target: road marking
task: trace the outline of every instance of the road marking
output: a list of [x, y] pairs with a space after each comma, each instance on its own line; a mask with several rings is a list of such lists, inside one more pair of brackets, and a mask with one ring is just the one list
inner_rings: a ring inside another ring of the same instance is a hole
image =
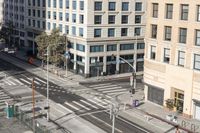
[[117, 85], [105, 85], [107, 86], [103, 86], [95, 87], [95, 89], [100, 89], [103, 88], [101, 89], [105, 88], [116, 87], [120, 87]]
[[82, 102], [96, 109], [97, 109], [99, 108], [83, 100], [79, 100]]
[[81, 104], [75, 101], [72, 102], [75, 103], [77, 105], [78, 105], [87, 110], [91, 110], [92, 109], [88, 108]]
[[76, 107], [67, 102], [65, 102], [65, 104], [76, 110], [78, 110], [80, 109]]
[[119, 94], [128, 93], [123, 91], [121, 92], [119, 92], [107, 93], [107, 95], [115, 95]]
[[[91, 117], [99, 121], [112, 128], [112, 127], [113, 126], [108, 123], [92, 115], [90, 115]], [[120, 130], [121, 129], [116, 128], [114, 129], [118, 132], [122, 132], [120, 133], [124, 132]]]
[[18, 85], [13, 82], [9, 80], [8, 82], [9, 82], [13, 85]]
[[13, 80], [21, 85], [23, 85], [23, 83], [16, 79], [13, 79]]
[[105, 104], [108, 105], [106, 104], [108, 103], [104, 102], [96, 97], [94, 99], [101, 103]]
[[35, 78], [35, 79], [45, 84], [46, 84], [46, 82], [36, 77]]
[[9, 81], [5, 80], [4, 81], [5, 83], [9, 85], [12, 85]]
[[92, 100], [93, 99], [86, 99], [89, 101], [103, 108], [107, 108], [106, 107], [102, 105], [97, 102]]
[[112, 83], [106, 83], [104, 84], [91, 85], [88, 87], [95, 87], [104, 85], [108, 85]]
[[[33, 79], [30, 78], [25, 75], [22, 75], [32, 82], [33, 80]], [[34, 81], [34, 83], [38, 84], [39, 85], [41, 84], [35, 80]]]
[[109, 104], [112, 103], [112, 102], [106, 99], [102, 99], [105, 101]]
[[118, 90], [113, 90], [101, 91], [104, 93], [116, 92], [127, 91], [127, 89], [120, 89]]
[[60, 104], [57, 104], [57, 105], [71, 113], [73, 112], [73, 111], [67, 108]]
[[19, 79], [22, 80], [22, 81], [27, 83], [28, 84], [33, 84], [27, 81], [22, 78]]
[[99, 89], [93, 88], [100, 91], [107, 90], [119, 89], [123, 87], [119, 86], [115, 86], [117, 87], [107, 88], [103, 88]]

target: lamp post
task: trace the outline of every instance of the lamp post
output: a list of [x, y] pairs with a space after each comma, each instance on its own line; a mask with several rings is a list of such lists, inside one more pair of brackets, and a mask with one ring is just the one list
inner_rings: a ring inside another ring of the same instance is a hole
[[47, 112], [47, 121], [49, 121], [49, 46], [48, 44], [47, 51], [47, 108], [46, 106]]

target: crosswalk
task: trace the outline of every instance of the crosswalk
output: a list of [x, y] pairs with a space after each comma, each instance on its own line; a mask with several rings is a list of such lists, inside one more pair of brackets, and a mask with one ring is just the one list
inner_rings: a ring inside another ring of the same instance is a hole
[[64, 106], [66, 107], [69, 112], [74, 112], [78, 114], [78, 113], [82, 113], [90, 111], [91, 112], [96, 111], [101, 109], [104, 110], [109, 109], [109, 106], [111, 102], [108, 100], [104, 99], [100, 99], [96, 97], [95, 98], [89, 99], [81, 99], [78, 101], [73, 101], [69, 102], [69, 101], [64, 102]]
[[121, 94], [126, 93], [128, 92], [129, 88], [125, 88], [121, 86], [118, 84], [114, 84], [110, 82], [106, 83], [101, 83], [93, 85], [91, 85], [87, 86], [95, 90], [104, 94], [109, 98], [112, 98], [113, 96]]
[[5, 102], [8, 101], [10, 101], [14, 99], [12, 98], [7, 94], [6, 94], [2, 88], [1, 87], [0, 90], [0, 111], [2, 111], [6, 106]]

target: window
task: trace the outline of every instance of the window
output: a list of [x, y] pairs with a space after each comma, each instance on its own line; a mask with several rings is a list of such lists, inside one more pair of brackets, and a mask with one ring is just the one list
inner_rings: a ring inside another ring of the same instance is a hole
[[46, 7], [46, 0], [42, 0], [42, 6], [45, 7]]
[[69, 26], [67, 24], [65, 27], [65, 33], [68, 34], [69, 34]]
[[143, 59], [144, 57], [144, 53], [140, 54], [142, 53], [138, 54], [137, 55], [137, 59]]
[[140, 36], [141, 34], [141, 27], [136, 27], [134, 30], [134, 35], [136, 36]]
[[44, 9], [42, 12], [42, 17], [45, 18], [46, 18], [46, 13]]
[[97, 45], [95, 46], [90, 46], [90, 52], [103, 52], [104, 50], [104, 46], [102, 45]]
[[28, 15], [31, 16], [31, 9], [28, 9]]
[[121, 28], [121, 36], [127, 36], [128, 34], [128, 28]]
[[48, 11], [48, 19], [51, 19], [51, 13], [52, 12]]
[[63, 0], [59, 0], [59, 8], [61, 8], [62, 10], [63, 6]]
[[63, 29], [62, 24], [59, 24], [59, 30], [61, 33]]
[[109, 8], [108, 6], [109, 11], [115, 11], [115, 4], [117, 3], [113, 2], [109, 2]]
[[76, 1], [73, 1], [72, 6], [73, 8], [71, 9], [76, 10]]
[[94, 18], [94, 23], [97, 24], [101, 24], [101, 22], [102, 16], [100, 15], [95, 15]]
[[53, 0], [53, 8], [56, 8], [57, 4], [56, 6], [56, 0]]
[[120, 44], [120, 50], [129, 50], [134, 49], [134, 44]]
[[80, 15], [79, 17], [79, 21], [82, 25], [84, 22], [84, 15]]
[[129, 2], [122, 2], [122, 11], [128, 11], [129, 9]]
[[200, 70], [200, 54], [194, 54], [194, 69], [199, 70]]
[[116, 51], [117, 49], [117, 45], [115, 44], [110, 44], [108, 45], [107, 46], [107, 51]]
[[80, 51], [85, 52], [85, 46], [81, 44], [76, 44], [76, 50]]
[[157, 18], [158, 18], [158, 3], [154, 3], [152, 4], [153, 8], [152, 17]]
[[80, 1], [80, 10], [84, 10], [84, 1]]
[[101, 37], [101, 29], [94, 29], [94, 37]]
[[142, 3], [140, 2], [136, 2], [135, 5], [135, 11], [142, 11]]
[[108, 31], [108, 37], [114, 37], [115, 35], [115, 29], [113, 28], [109, 28]]
[[32, 20], [32, 24], [34, 28], [35, 26], [35, 20]]
[[42, 28], [45, 29], [46, 27], [46, 22], [44, 20], [42, 23]]
[[56, 12], [53, 12], [53, 19], [56, 20]]
[[152, 30], [151, 34], [151, 38], [157, 38], [157, 25], [152, 25], [151, 31]]
[[72, 26], [72, 35], [74, 35], [75, 37], [76, 33], [76, 27], [74, 26]]
[[115, 24], [115, 15], [109, 15], [108, 18], [108, 24]]
[[141, 15], [135, 15], [135, 21], [136, 25], [137, 23], [141, 23]]
[[156, 47], [155, 46], [151, 46], [151, 47], [150, 51], [151, 49], [150, 54], [150, 59], [151, 59], [155, 60], [156, 56]]
[[62, 21], [63, 20], [63, 16], [62, 12], [59, 12], [59, 20]]
[[165, 41], [171, 41], [171, 30], [172, 30], [171, 26], [165, 26], [165, 34], [164, 32], [165, 37]]
[[188, 20], [188, 18], [189, 6], [185, 4], [181, 4], [181, 20]]
[[38, 19], [37, 23], [37, 27], [40, 28], [40, 21]]
[[36, 15], [35, 14], [35, 10], [33, 8], [32, 12], [34, 13], [32, 13], [34, 18]]
[[69, 0], [66, 0], [66, 9], [69, 9]]
[[164, 60], [162, 60], [166, 63], [169, 63], [170, 59], [170, 49], [164, 48]]
[[83, 37], [83, 28], [79, 28], [79, 36]]
[[144, 49], [145, 48], [145, 44], [143, 43], [137, 43], [137, 49]]
[[179, 31], [179, 43], [186, 43], [187, 33], [187, 29], [185, 28], [180, 28]]
[[124, 24], [128, 24], [128, 15], [122, 15], [121, 19], [121, 23]]
[[94, 5], [94, 10], [97, 11], [101, 11], [102, 9], [102, 2], [95, 2]]
[[200, 30], [196, 30], [196, 40], [195, 44], [196, 46], [200, 46]]
[[173, 17], [173, 4], [166, 4], [166, 19], [172, 19]]
[[67, 18], [65, 18], [68, 23], [69, 21], [69, 13], [66, 13], [65, 16]]
[[56, 29], [56, 23], [53, 23], [53, 29]]
[[51, 0], [48, 0], [48, 7], [51, 7]]
[[184, 66], [185, 60], [185, 52], [183, 51], [178, 51], [178, 66]]
[[37, 0], [37, 6], [40, 7], [40, 0]]
[[72, 14], [72, 22], [76, 23], [76, 14]]
[[49, 30], [51, 30], [51, 23], [49, 21], [47, 24], [48, 27], [46, 28]]
[[197, 21], [200, 22], [200, 5], [198, 5], [197, 8]]

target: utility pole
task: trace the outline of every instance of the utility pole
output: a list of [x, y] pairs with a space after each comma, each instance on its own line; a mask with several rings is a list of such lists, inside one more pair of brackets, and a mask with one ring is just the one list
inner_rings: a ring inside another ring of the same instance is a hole
[[47, 121], [49, 121], [49, 46], [48, 44], [47, 51], [47, 108], [46, 106], [47, 112]]
[[112, 119], [112, 133], [116, 132], [115, 131], [115, 118], [118, 114], [119, 110], [119, 105], [116, 101], [113, 103], [111, 103], [110, 110], [110, 119]]
[[33, 130], [35, 133], [35, 88], [34, 79], [33, 77], [32, 84], [32, 103], [33, 107], [32, 105], [33, 117]]

